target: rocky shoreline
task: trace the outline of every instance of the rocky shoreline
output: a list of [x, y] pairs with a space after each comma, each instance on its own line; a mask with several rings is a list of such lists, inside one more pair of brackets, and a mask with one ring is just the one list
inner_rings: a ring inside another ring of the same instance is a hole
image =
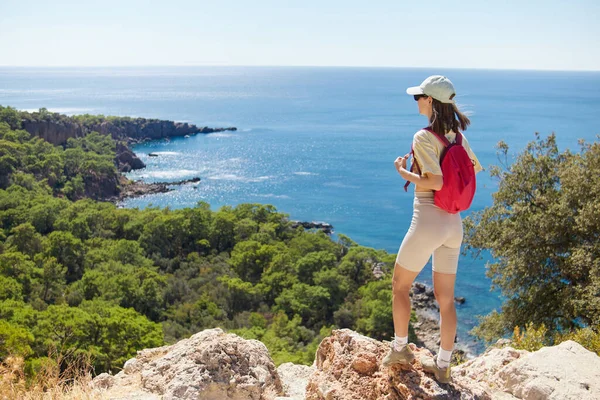
[[327, 234], [331, 234], [333, 231], [333, 226], [330, 224], [323, 222], [317, 222], [311, 221], [313, 222], [297, 221], [291, 221], [292, 223], [292, 228], [298, 228], [296, 227], [301, 226], [305, 229], [317, 229], [322, 231]]
[[121, 202], [128, 198], [133, 198], [140, 197], [151, 194], [165, 193], [175, 190], [170, 186], [174, 186], [200, 182], [202, 178], [196, 177], [195, 178], [173, 182], [162, 182], [148, 183], [141, 181], [136, 181], [128, 182], [123, 185], [118, 197], [112, 200], [117, 202]]

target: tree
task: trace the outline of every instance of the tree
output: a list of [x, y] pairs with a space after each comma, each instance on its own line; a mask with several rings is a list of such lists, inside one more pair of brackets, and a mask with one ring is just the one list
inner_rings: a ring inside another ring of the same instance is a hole
[[323, 231], [311, 232], [305, 232], [301, 230], [299, 234], [289, 241], [288, 245], [291, 251], [291, 254], [294, 259], [298, 259], [311, 252], [326, 251], [335, 254], [341, 254], [340, 246], [332, 241]]
[[580, 325], [591, 325], [600, 320], [600, 179], [600, 143], [586, 144], [582, 142], [580, 152], [558, 151], [555, 134], [543, 139], [536, 135], [536, 140], [528, 144], [512, 165], [507, 165], [508, 146], [501, 142], [498, 147], [504, 168], [494, 167], [490, 173], [499, 180], [498, 191], [494, 194], [492, 206], [474, 214], [465, 220], [465, 241], [468, 250], [489, 250], [494, 259], [488, 266], [487, 274], [492, 280], [494, 288], [499, 288], [506, 299], [500, 311], [486, 316], [475, 331], [478, 336], [490, 340], [511, 332], [515, 326], [525, 327], [529, 323], [539, 326], [544, 324], [550, 335], [556, 331], [568, 331]]
[[230, 207], [223, 207], [213, 215], [210, 231], [210, 235], [209, 240], [212, 248], [219, 252], [231, 250], [235, 244], [235, 232], [234, 232], [236, 221], [236, 217], [231, 211]]
[[31, 258], [36, 254], [42, 251], [42, 236], [38, 233], [36, 231], [33, 225], [29, 223], [25, 223], [17, 226], [11, 230], [11, 236], [8, 237], [6, 241], [6, 245], [9, 250], [12, 246], [17, 251], [27, 255]]
[[17, 355], [23, 357], [29, 356], [32, 352], [32, 350], [30, 346], [33, 341], [33, 335], [24, 328], [18, 325], [0, 319], [0, 360], [2, 360], [9, 355]]
[[40, 356], [47, 355], [54, 351], [68, 359], [73, 355], [88, 348], [92, 344], [92, 340], [95, 331], [94, 326], [94, 320], [88, 313], [81, 309], [64, 305], [51, 305], [45, 310], [39, 313], [33, 333], [35, 338], [34, 345], [34, 351]]
[[36, 262], [41, 268], [41, 272], [39, 280], [41, 290], [38, 294], [43, 301], [48, 304], [55, 304], [61, 302], [66, 284], [66, 276], [67, 268], [62, 265], [53, 257], [45, 257], [41, 254], [36, 257]]
[[330, 295], [330, 302], [328, 306], [330, 313], [337, 311], [345, 299], [348, 294], [350, 286], [351, 286], [350, 279], [335, 269], [328, 269], [319, 271], [314, 274], [314, 284], [327, 289]]
[[273, 305], [275, 300], [281, 293], [284, 289], [293, 287], [292, 286], [299, 281], [294, 270], [292, 259], [288, 253], [283, 251], [274, 255], [269, 267], [262, 273], [260, 284], [264, 286], [265, 299], [269, 305]]
[[350, 278], [353, 290], [374, 279], [373, 273], [373, 269], [380, 259], [380, 255], [375, 249], [359, 246], [353, 246], [355, 247], [350, 247], [337, 268], [341, 274]]
[[6, 107], [0, 106], [0, 121], [7, 124], [11, 129], [21, 129], [21, 118], [18, 110], [11, 107]]
[[263, 272], [268, 266], [273, 257], [277, 252], [277, 247], [270, 245], [265, 245], [255, 241], [249, 240], [237, 243], [231, 253], [230, 263], [239, 276], [244, 280], [255, 283], [259, 281]]
[[262, 298], [262, 294], [258, 287], [252, 285], [252, 283], [241, 280], [240, 278], [227, 276], [222, 276], [216, 279], [228, 289], [228, 298], [229, 302], [228, 307], [228, 317], [232, 318], [234, 314], [247, 310], [251, 310], [258, 305]]
[[164, 258], [172, 258], [184, 255], [184, 249], [185, 245], [188, 241], [190, 224], [189, 220], [185, 218], [185, 215], [179, 212], [172, 212], [166, 209], [164, 211], [145, 226], [139, 241], [149, 255], [157, 255]]
[[299, 314], [302, 319], [304, 325], [308, 327], [321, 326], [328, 320], [328, 304], [330, 301], [330, 295], [327, 289], [319, 286], [312, 286], [301, 283], [296, 283], [291, 288], [285, 289], [275, 301], [279, 309], [283, 310], [289, 315]]
[[0, 274], [0, 301], [7, 299], [22, 300], [23, 297], [22, 292], [22, 284], [17, 281], [16, 279], [9, 277], [4, 276]]
[[[0, 276], [11, 278], [15, 281], [10, 280], [10, 291], [11, 295], [6, 295], [7, 298], [19, 297], [20, 290], [18, 289], [22, 288], [22, 293], [28, 301], [37, 284], [41, 272], [30, 258], [22, 253], [15, 251], [11, 251], [1, 254], [0, 255]], [[13, 282], [17, 282], [20, 286], [15, 286]]]
[[83, 243], [69, 232], [55, 231], [48, 235], [49, 245], [48, 256], [54, 257], [59, 263], [67, 267], [67, 273], [66, 277], [68, 283], [80, 279], [83, 274], [83, 264], [85, 252], [85, 247]]
[[81, 301], [100, 298], [118, 305], [124, 308], [131, 308], [153, 320], [158, 320], [163, 308], [163, 293], [166, 286], [166, 278], [156, 272], [152, 267], [138, 267], [128, 264], [124, 265], [118, 262], [111, 260], [100, 264], [96, 269], [86, 271], [81, 279], [70, 286], [70, 294], [68, 300], [71, 305], [78, 305]]
[[296, 263], [296, 269], [299, 280], [304, 283], [313, 284], [313, 275], [322, 270], [332, 269], [336, 262], [336, 256], [327, 251], [321, 251], [319, 252], [312, 252], [299, 259]]
[[360, 300], [358, 302], [360, 306], [359, 317], [356, 323], [356, 329], [360, 332], [380, 340], [393, 336], [394, 332], [393, 324], [392, 301], [392, 292], [390, 283], [388, 279], [383, 279], [370, 282], [359, 289]]
[[127, 309], [96, 300], [82, 303], [80, 308], [87, 313], [94, 321], [89, 337], [89, 348], [94, 356], [94, 363], [96, 367], [96, 372], [109, 371], [114, 367], [121, 368], [127, 360], [135, 356], [140, 349], [153, 348], [163, 345], [163, 336], [160, 324], [152, 322], [132, 309]]

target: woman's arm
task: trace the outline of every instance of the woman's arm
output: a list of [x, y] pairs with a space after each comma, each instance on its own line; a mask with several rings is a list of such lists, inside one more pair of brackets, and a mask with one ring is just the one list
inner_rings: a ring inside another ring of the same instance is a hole
[[407, 154], [406, 156], [397, 158], [394, 163], [397, 170], [403, 179], [407, 180], [412, 183], [421, 188], [438, 191], [442, 188], [443, 184], [443, 176], [426, 173], [423, 176], [413, 173], [406, 169], [407, 161], [409, 155]]

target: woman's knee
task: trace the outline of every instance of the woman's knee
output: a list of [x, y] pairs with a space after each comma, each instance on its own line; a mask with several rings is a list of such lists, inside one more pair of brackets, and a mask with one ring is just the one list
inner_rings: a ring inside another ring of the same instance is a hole
[[443, 292], [445, 293], [440, 293], [440, 291], [436, 291], [434, 288], [434, 293], [436, 300], [437, 301], [441, 311], [451, 310], [454, 309], [454, 299], [453, 292], [451, 293]]
[[409, 293], [413, 282], [415, 278], [418, 274], [418, 272], [414, 272], [407, 269], [396, 263], [394, 273], [392, 280], [392, 288], [394, 293], [398, 294]]

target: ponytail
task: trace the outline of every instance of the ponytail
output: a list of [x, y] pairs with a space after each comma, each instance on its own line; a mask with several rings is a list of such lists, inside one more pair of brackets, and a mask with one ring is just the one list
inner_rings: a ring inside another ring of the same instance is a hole
[[451, 130], [455, 132], [465, 131], [470, 124], [470, 120], [466, 115], [462, 113], [454, 103], [442, 103], [437, 100], [432, 98], [432, 115], [430, 119], [430, 128], [439, 135], [445, 135]]

